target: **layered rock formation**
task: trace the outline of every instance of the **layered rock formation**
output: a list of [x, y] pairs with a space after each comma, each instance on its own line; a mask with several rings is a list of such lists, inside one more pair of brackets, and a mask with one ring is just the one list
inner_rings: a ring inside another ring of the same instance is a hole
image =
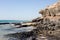
[[39, 35], [42, 34], [46, 36], [48, 35], [53, 36], [59, 37], [60, 39], [60, 2], [58, 2], [54, 4], [47, 7], [39, 12], [41, 15], [42, 13], [42, 17], [37, 18], [33, 20], [32, 21], [32, 22], [36, 22], [37, 24], [36, 28], [37, 27], [37, 29], [35, 31], [35, 33]]

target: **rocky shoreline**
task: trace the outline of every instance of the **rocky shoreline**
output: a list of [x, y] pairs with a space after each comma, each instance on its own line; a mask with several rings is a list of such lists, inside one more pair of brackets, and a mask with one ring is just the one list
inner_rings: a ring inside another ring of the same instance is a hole
[[[50, 6], [49, 6], [45, 9], [42, 10], [38, 13], [42, 14], [42, 17], [37, 17], [39, 18], [34, 19], [30, 22], [23, 23], [21, 24], [19, 23], [15, 24], [17, 23], [13, 24], [16, 26], [19, 25], [19, 26], [15, 28], [28, 27], [29, 26], [36, 27], [36, 29], [33, 29], [33, 30], [29, 32], [25, 32], [13, 34], [9, 34], [5, 36], [9, 36], [12, 37], [12, 36], [16, 38], [18, 38], [18, 40], [60, 40], [60, 2], [58, 2], [54, 4]], [[9, 38], [9, 40], [10, 40], [10, 39]]]

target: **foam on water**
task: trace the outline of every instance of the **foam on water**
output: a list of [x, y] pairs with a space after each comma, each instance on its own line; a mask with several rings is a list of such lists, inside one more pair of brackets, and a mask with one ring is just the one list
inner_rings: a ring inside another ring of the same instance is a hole
[[8, 25], [0, 25], [0, 35], [12, 34], [15, 33], [26, 32], [30, 31], [36, 28], [33, 27], [31, 25], [30, 27], [26, 27], [18, 28], [11, 27], [10, 24], [6, 24]]

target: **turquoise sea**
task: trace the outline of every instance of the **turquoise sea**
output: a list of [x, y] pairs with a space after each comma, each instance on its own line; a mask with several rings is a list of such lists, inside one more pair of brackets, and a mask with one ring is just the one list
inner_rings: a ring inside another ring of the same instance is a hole
[[28, 22], [30, 20], [0, 20], [0, 23], [19, 23], [24, 22]]

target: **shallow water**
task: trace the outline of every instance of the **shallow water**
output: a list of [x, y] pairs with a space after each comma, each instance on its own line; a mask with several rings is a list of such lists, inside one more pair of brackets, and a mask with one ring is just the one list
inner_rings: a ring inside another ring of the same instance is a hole
[[28, 32], [34, 29], [31, 25], [31, 27], [29, 27], [17, 28], [16, 29], [13, 25], [8, 24], [4, 25], [0, 25], [0, 40], [19, 40], [17, 38], [11, 37], [5, 37], [5, 35], [18, 33], [23, 32]]

